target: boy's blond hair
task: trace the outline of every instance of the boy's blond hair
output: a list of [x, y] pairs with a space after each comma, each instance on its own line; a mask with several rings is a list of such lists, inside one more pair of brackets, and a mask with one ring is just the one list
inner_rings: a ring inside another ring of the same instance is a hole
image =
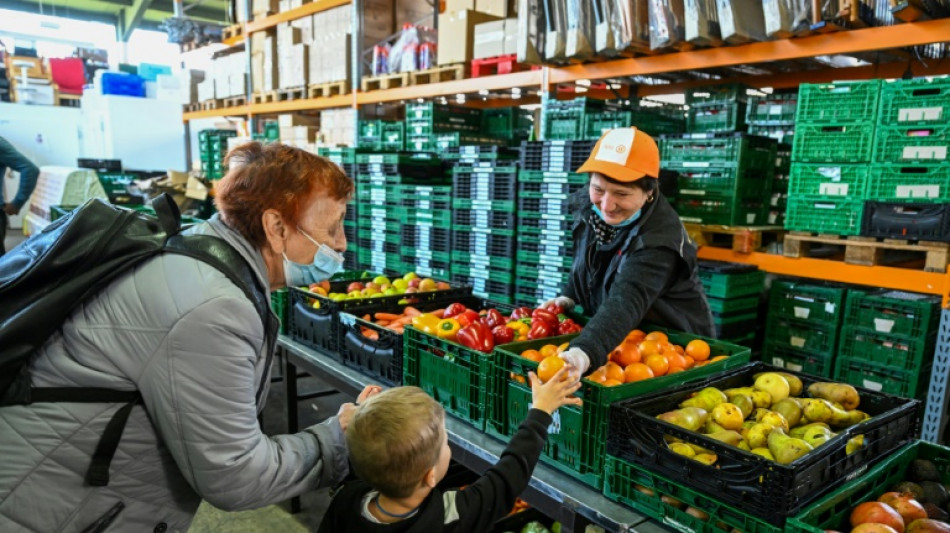
[[418, 387], [405, 386], [385, 390], [359, 406], [346, 431], [346, 438], [351, 462], [356, 474], [385, 496], [395, 498], [409, 497], [417, 487], [426, 471], [436, 465], [441, 451], [444, 428], [444, 410], [442, 406]]

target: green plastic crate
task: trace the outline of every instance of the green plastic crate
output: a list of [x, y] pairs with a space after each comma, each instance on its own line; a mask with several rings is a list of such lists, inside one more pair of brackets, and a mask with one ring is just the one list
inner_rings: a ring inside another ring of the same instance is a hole
[[761, 292], [761, 285], [755, 295], [750, 296], [727, 298], [718, 298], [710, 297], [707, 292], [707, 301], [713, 313], [721, 314], [725, 314], [757, 309], [759, 304], [760, 299], [758, 293]]
[[869, 176], [868, 199], [887, 201], [925, 203], [944, 203], [950, 199], [950, 164], [926, 165], [875, 164], [870, 170]]
[[513, 200], [502, 201], [488, 200], [473, 200], [465, 198], [456, 198], [453, 198], [453, 209], [476, 210], [510, 212], [516, 212], [516, 202]]
[[405, 257], [416, 259], [425, 259], [431, 261], [436, 261], [445, 263], [449, 263], [451, 260], [451, 256], [450, 252], [419, 250], [415, 248], [403, 246], [400, 250], [401, 254]]
[[798, 96], [794, 93], [780, 93], [761, 97], [754, 96], [750, 97], [747, 109], [746, 122], [750, 125], [773, 126], [794, 124], [797, 111]]
[[445, 228], [452, 226], [452, 214], [451, 210], [445, 210], [427, 211], [420, 210], [409, 215], [405, 222], [408, 225], [426, 225]]
[[876, 121], [881, 88], [881, 80], [876, 80], [814, 84], [800, 84], [799, 89], [799, 98], [796, 117], [796, 128], [805, 124], [820, 123], [869, 122]]
[[573, 264], [573, 257], [564, 255], [554, 256], [520, 250], [516, 254], [516, 258], [520, 268], [531, 270], [537, 270], [538, 265], [546, 265], [555, 267], [570, 268]]
[[829, 284], [822, 284], [818, 282], [800, 282], [789, 280], [774, 280], [771, 286], [768, 316], [772, 318], [806, 321], [816, 324], [823, 324], [830, 328], [837, 329], [844, 314], [848, 292], [846, 288]]
[[835, 365], [834, 380], [855, 386], [906, 398], [921, 398], [926, 397], [931, 369], [927, 367], [921, 372], [899, 370], [895, 367], [877, 364], [860, 359], [840, 356], [836, 358]]
[[583, 119], [582, 130], [582, 136], [578, 139], [599, 139], [607, 130], [619, 128], [629, 127], [634, 124], [631, 111], [622, 111], [620, 112], [594, 113], [587, 114]]
[[795, 372], [802, 372], [830, 379], [834, 377], [834, 366], [835, 356], [818, 354], [792, 348], [772, 342], [767, 339], [764, 344], [761, 357], [763, 361], [769, 364]]
[[728, 135], [724, 134], [692, 134], [689, 135], [665, 137], [660, 140], [661, 158], [665, 165], [695, 168], [734, 166], [766, 169], [774, 169], [777, 145], [774, 140], [766, 138], [741, 134]]
[[879, 120], [881, 125], [916, 125], [945, 124], [950, 118], [950, 78], [944, 77], [931, 79], [923, 78], [908, 80], [885, 81], [882, 85]]
[[514, 272], [509, 269], [498, 269], [484, 265], [461, 264], [454, 260], [450, 269], [453, 275], [468, 277], [472, 277], [494, 281], [505, 284], [514, 284]]
[[848, 478], [841, 487], [808, 506], [786, 522], [786, 533], [823, 533], [827, 530], [850, 531], [850, 514], [857, 505], [866, 501], [873, 501], [898, 483], [906, 480], [910, 464], [916, 459], [926, 459], [935, 463], [943, 483], [950, 483], [950, 449], [927, 442], [917, 440], [910, 443], [891, 454], [857, 478]]
[[541, 183], [545, 183], [549, 182], [554, 183], [585, 184], [588, 182], [588, 175], [584, 174], [564, 172], [536, 171], [520, 170], [518, 177], [518, 182]]
[[944, 124], [924, 126], [881, 126], [877, 129], [874, 153], [874, 161], [878, 163], [908, 163], [933, 164], [950, 163], [950, 125]]
[[709, 195], [701, 197], [684, 197], [676, 199], [674, 207], [683, 222], [687, 223], [736, 226], [763, 225], [768, 213], [768, 204], [763, 201], [748, 201], [738, 200], [730, 196]]
[[792, 160], [802, 162], [825, 163], [863, 163], [871, 161], [875, 145], [875, 130], [877, 126], [873, 123], [815, 124], [798, 122], [796, 127], [793, 143]]
[[676, 193], [680, 196], [704, 196], [710, 193], [721, 195], [728, 195], [738, 199], [754, 199], [768, 197], [774, 173], [773, 169], [724, 167], [710, 167], [700, 168], [674, 167], [666, 167], [678, 173], [677, 183], [678, 189]]
[[766, 341], [782, 347], [798, 350], [803, 350], [809, 353], [831, 357], [836, 353], [838, 334], [837, 329], [817, 321], [804, 321], [784, 319], [777, 316], [770, 316], [767, 324], [766, 335]]
[[729, 132], [741, 131], [746, 129], [745, 117], [746, 113], [746, 104], [742, 102], [735, 102], [715, 105], [701, 106], [694, 106], [689, 109], [687, 117], [687, 131], [696, 133]]
[[806, 196], [788, 196], [785, 224], [787, 230], [844, 235], [860, 235], [862, 221], [864, 213], [864, 200], [846, 198]]
[[507, 257], [489, 256], [474, 254], [454, 249], [451, 253], [451, 261], [456, 264], [460, 265], [479, 265], [495, 269], [506, 270], [510, 270], [515, 267], [515, 263], [512, 259]]
[[868, 198], [869, 168], [868, 164], [844, 164], [792, 163], [788, 183], [788, 194], [816, 196], [843, 197], [854, 199], [863, 199]]
[[[583, 379], [581, 389], [575, 394], [585, 401], [582, 407], [566, 406], [559, 409], [545, 445], [542, 460], [596, 488], [601, 488], [605, 464], [609, 406], [617, 401], [645, 394], [741, 366], [749, 361], [750, 349], [720, 341], [685, 333], [644, 326], [645, 331], [657, 329], [667, 333], [671, 342], [683, 346], [693, 339], [702, 339], [709, 343], [712, 356], [729, 355], [725, 359], [678, 373], [610, 387]], [[529, 386], [519, 382], [514, 376], [526, 377], [528, 371], [537, 372], [538, 363], [521, 357], [522, 352], [529, 349], [538, 349], [547, 344], [559, 345], [572, 339], [577, 335], [571, 335], [509, 344], [497, 349], [489, 359], [494, 369], [490, 373], [490, 394], [485, 398], [491, 402], [485, 431], [505, 439], [512, 435], [527, 414], [531, 400], [531, 391]]]
[[705, 105], [724, 103], [729, 103], [748, 100], [747, 92], [751, 87], [741, 84], [727, 84], [690, 88], [686, 90], [686, 104], [690, 106]]
[[708, 297], [730, 299], [753, 295], [759, 295], [763, 289], [767, 272], [759, 270], [750, 272], [733, 274], [712, 272], [707, 270], [699, 269], [698, 276]]
[[[737, 530], [746, 533], [783, 533], [783, 528], [775, 526], [718, 501], [714, 498], [658, 475], [623, 459], [607, 454], [605, 463], [604, 495], [609, 499], [629, 506], [635, 510], [675, 530], [696, 533], [730, 533]], [[677, 507], [662, 501], [664, 495], [710, 515], [707, 520], [700, 519]], [[653, 494], [642, 492], [638, 487], [649, 489]]]
[[937, 333], [940, 317], [940, 297], [899, 291], [882, 290], [871, 292], [851, 291], [846, 308], [844, 325], [866, 331], [896, 336], [913, 340], [928, 338]]
[[910, 339], [859, 330], [845, 326], [842, 332], [841, 339], [838, 349], [838, 357], [874, 363], [902, 372], [906, 371], [918, 375], [922, 375], [933, 360], [936, 341], [936, 335], [922, 338]]

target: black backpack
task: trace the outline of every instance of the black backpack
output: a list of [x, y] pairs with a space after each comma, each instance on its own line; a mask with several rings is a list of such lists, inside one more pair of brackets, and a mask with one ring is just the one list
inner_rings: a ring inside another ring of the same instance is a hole
[[[33, 354], [68, 318], [76, 306], [143, 261], [162, 253], [175, 253], [189, 256], [213, 265], [244, 291], [261, 316], [268, 342], [268, 360], [273, 354], [279, 323], [270, 311], [268, 288], [262, 286], [251, 268], [238, 252], [221, 239], [211, 236], [181, 235], [181, 220], [179, 208], [166, 193], [151, 201], [158, 218], [93, 199], [35, 234], [0, 258], [0, 406], [46, 402], [126, 403], [110, 420], [98, 444], [85, 478], [91, 486], [106, 486], [109, 479], [109, 467], [132, 407], [142, 400], [139, 392], [77, 387], [32, 388], [27, 365]], [[262, 380], [256, 400], [259, 406], [266, 381]]]

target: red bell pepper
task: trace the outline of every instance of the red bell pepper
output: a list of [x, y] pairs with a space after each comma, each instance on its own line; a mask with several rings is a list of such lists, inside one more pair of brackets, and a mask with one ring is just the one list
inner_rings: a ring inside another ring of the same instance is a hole
[[494, 344], [497, 345], [506, 344], [514, 341], [515, 335], [515, 331], [507, 326], [505, 325], [498, 325], [492, 329]]
[[524, 318], [531, 318], [531, 309], [527, 307], [519, 307], [514, 310], [511, 315], [511, 320], [516, 320]]
[[479, 314], [475, 311], [470, 309], [466, 309], [455, 317], [463, 327], [467, 326], [472, 323], [479, 321]]
[[466, 306], [460, 303], [451, 303], [445, 310], [443, 314], [443, 318], [453, 318], [467, 310]]
[[568, 318], [564, 320], [558, 325], [557, 330], [558, 334], [562, 335], [579, 332], [582, 329], [580, 325], [576, 324], [573, 319]]
[[492, 332], [486, 325], [476, 321], [460, 329], [456, 336], [459, 343], [469, 348], [485, 353], [490, 353], [493, 349], [495, 344]]
[[544, 307], [544, 309], [551, 312], [556, 315], [559, 315], [564, 313], [563, 307], [555, 303], [551, 303]]
[[543, 309], [535, 309], [531, 314], [532, 319], [536, 319], [543, 320], [552, 330], [556, 329], [559, 322], [557, 315], [547, 310]]
[[530, 330], [528, 333], [528, 339], [530, 340], [546, 338], [552, 335], [553, 331], [556, 331], [556, 325], [553, 329], [545, 320], [538, 318], [532, 319]]
[[490, 328], [494, 328], [500, 325], [503, 325], [507, 323], [507, 321], [503, 314], [496, 309], [489, 309], [485, 315], [482, 320]]

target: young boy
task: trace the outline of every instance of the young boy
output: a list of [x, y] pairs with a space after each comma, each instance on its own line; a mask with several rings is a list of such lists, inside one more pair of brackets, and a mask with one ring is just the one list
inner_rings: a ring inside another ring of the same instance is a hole
[[442, 492], [434, 489], [446, 474], [452, 456], [448, 444], [443, 407], [417, 387], [398, 387], [379, 393], [360, 405], [349, 424], [346, 435], [351, 464], [359, 480], [346, 483], [333, 498], [318, 532], [323, 533], [378, 532], [393, 533], [488, 532], [493, 523], [510, 512], [516, 498], [526, 489], [545, 442], [554, 411], [563, 405], [581, 405], [581, 399], [569, 396], [581, 386], [577, 381], [566, 380], [568, 367], [564, 367], [543, 385], [534, 373], [529, 374], [533, 396], [533, 407], [501, 455], [500, 460], [479, 479], [464, 489]]

